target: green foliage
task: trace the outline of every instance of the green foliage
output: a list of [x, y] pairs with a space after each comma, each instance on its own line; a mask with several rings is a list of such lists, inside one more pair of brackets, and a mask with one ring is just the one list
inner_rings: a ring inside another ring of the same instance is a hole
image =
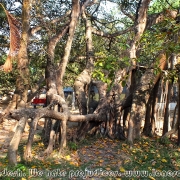
[[115, 70], [117, 70], [119, 67], [117, 59], [118, 58], [112, 55], [111, 54], [107, 55], [100, 53], [96, 53], [96, 56], [100, 56], [100, 55], [105, 58], [98, 59], [95, 63], [95, 69], [93, 73], [93, 78], [98, 79], [96, 80], [100, 80], [108, 84], [109, 84], [113, 81]]
[[[34, 27], [40, 24], [42, 20], [39, 15], [43, 14], [43, 20], [47, 27], [42, 27], [42, 30], [38, 32], [38, 36], [31, 39], [29, 46], [30, 72], [32, 84], [37, 81], [42, 74], [44, 74], [45, 70], [47, 55], [47, 46], [49, 39], [61, 30], [67, 19], [62, 19], [60, 23], [51, 24], [51, 20], [55, 19], [64, 15], [66, 11], [70, 9], [71, 5], [71, 1], [62, 1], [61, 3], [53, 1], [46, 1], [38, 1], [36, 5], [32, 7], [32, 17], [31, 26]], [[130, 65], [129, 57], [127, 53], [130, 43], [134, 35], [132, 31], [125, 34], [111, 38], [103, 38], [99, 36], [93, 35], [93, 43], [95, 54], [95, 69], [93, 73], [93, 78], [106, 82], [110, 86], [113, 84], [114, 76], [117, 69], [126, 67]], [[163, 22], [153, 26], [151, 29], [145, 31], [139, 44], [140, 53], [137, 60], [138, 64], [143, 66], [150, 67], [156, 58], [158, 53], [161, 51], [165, 51], [169, 55], [172, 53], [178, 53], [180, 49], [179, 39], [178, 42], [174, 40], [174, 36], [178, 35], [180, 25], [173, 19], [167, 17]], [[112, 8], [109, 12], [104, 11], [109, 3], [103, 1], [104, 5], [98, 9], [96, 4], [90, 8], [86, 8], [90, 15], [93, 11], [93, 16], [91, 19], [93, 27], [98, 27], [98, 29], [111, 34], [113, 33], [129, 27], [134, 23], [131, 19], [123, 15], [121, 11], [117, 7], [122, 7], [126, 13], [135, 16], [137, 6], [139, 1], [128, 0], [126, 1], [114, 1]], [[85, 29], [83, 20], [80, 17], [79, 24], [76, 29], [76, 32], [72, 47], [71, 52], [64, 79], [64, 85], [68, 86], [72, 86], [77, 76], [84, 68], [86, 64], [86, 59], [75, 59], [79, 56], [86, 56], [85, 33]], [[179, 0], [174, 1], [172, 0], [168, 0], [168, 4], [166, 0], [156, 0], [151, 2], [149, 10], [149, 13], [152, 14], [165, 11], [167, 9], [176, 9], [179, 5]], [[59, 63], [64, 54], [64, 49], [67, 39], [67, 35], [56, 45], [54, 61], [56, 65]], [[12, 75], [13, 80], [8, 80], [11, 78], [4, 75], [3, 73], [1, 79], [4, 78], [3, 83], [9, 87], [10, 85], [14, 86], [16, 76]], [[0, 41], [6, 44], [8, 41], [8, 34], [3, 32], [3, 37], [1, 34]], [[3, 29], [5, 29], [5, 25], [2, 8], [0, 8], [0, 18]], [[154, 73], [158, 74], [159, 69], [157, 64]], [[123, 80], [121, 85], [125, 85], [125, 80]]]
[[[6, 15], [4, 10], [2, 6], [0, 4], [0, 20], [2, 18], [6, 18]], [[2, 21], [1, 20], [1, 22], [2, 22]]]
[[164, 137], [160, 139], [159, 142], [165, 145], [167, 145], [171, 143], [168, 137]]
[[177, 9], [179, 8], [180, 0], [167, 0], [169, 1], [165, 0], [155, 0], [151, 2], [149, 10], [150, 13], [158, 13], [164, 11], [162, 10], [171, 9]]
[[[13, 90], [15, 87], [16, 80], [17, 74], [16, 66], [17, 66], [16, 62], [13, 62], [13, 66], [15, 67], [12, 72], [8, 73], [4, 72], [5, 71], [0, 71], [0, 94], [3, 94]], [[1, 56], [0, 60], [0, 64], [3, 64], [6, 58], [6, 56]]]
[[121, 83], [124, 88], [126, 85], [126, 81], [122, 81], [122, 83]]
[[[141, 48], [139, 59], [138, 59], [140, 64], [145, 66], [148, 67], [152, 67], [152, 64], [154, 69], [154, 74], [158, 74], [160, 72], [158, 55], [162, 52], [166, 53], [166, 57], [168, 58], [170, 57], [172, 53], [178, 54], [180, 50], [180, 42], [178, 38], [178, 33], [180, 29], [180, 25], [173, 19], [169, 17], [166, 17], [164, 21], [151, 27], [151, 29], [150, 30], [146, 30], [143, 35], [140, 42], [140, 50]], [[168, 77], [167, 75], [168, 79], [177, 79], [177, 75], [176, 71], [169, 70], [167, 71]]]
[[68, 142], [68, 146], [70, 150], [77, 150], [78, 146], [75, 142], [70, 142], [72, 141]]

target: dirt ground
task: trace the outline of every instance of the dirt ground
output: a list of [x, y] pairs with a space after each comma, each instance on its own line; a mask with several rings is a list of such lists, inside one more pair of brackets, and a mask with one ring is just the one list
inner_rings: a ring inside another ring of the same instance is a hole
[[[10, 119], [4, 119], [3, 123], [0, 124], [0, 158], [3, 158], [7, 156], [7, 152], [9, 144], [12, 138], [14, 133], [13, 130], [13, 126], [14, 128], [16, 124], [16, 120]], [[0, 103], [0, 113], [6, 108], [8, 104], [6, 103]], [[22, 138], [25, 139], [28, 137], [28, 132], [24, 132]]]
[[[125, 161], [129, 160], [129, 157], [124, 153], [120, 153], [116, 146], [117, 146], [118, 143], [113, 144], [115, 143], [113, 141], [106, 139], [107, 140], [99, 139], [92, 145], [88, 147], [83, 147], [76, 151], [76, 154], [72, 155], [74, 156], [74, 162], [79, 162], [84, 163], [93, 162], [93, 164], [91, 164], [91, 168], [97, 164], [99, 164], [107, 167], [111, 165], [111, 166], [115, 166], [120, 165]], [[5, 121], [1, 124], [0, 125], [0, 158], [5, 158], [7, 155], [8, 147], [14, 133], [12, 130], [16, 123], [16, 121], [11, 119], [12, 120], [5, 119]], [[75, 129], [77, 125], [77, 123], [68, 123], [68, 135], [72, 133], [74, 134], [73, 129]], [[21, 141], [22, 141], [26, 142], [28, 137], [29, 131], [29, 126], [28, 124], [25, 131], [23, 134]], [[43, 128], [43, 120], [44, 119], [40, 120], [38, 128], [40, 132]], [[102, 157], [106, 154], [107, 158], [107, 161], [102, 160]], [[6, 106], [1, 104], [0, 105], [2, 111]], [[75, 113], [79, 113], [76, 111], [72, 112]], [[109, 161], [113, 162], [110, 165]], [[93, 157], [98, 157], [96, 158]]]
[[[12, 119], [4, 119], [3, 123], [0, 124], [0, 158], [3, 158], [7, 156], [8, 147], [11, 140], [14, 134], [15, 129], [17, 121]], [[29, 125], [27, 124], [25, 128], [25, 130], [22, 137], [21, 141], [27, 141], [28, 136], [29, 132]], [[44, 120], [44, 118], [43, 118], [39, 120], [37, 129], [37, 133], [41, 132], [43, 128]], [[8, 103], [6, 102], [4, 103], [0, 103], [0, 113], [7, 107]], [[75, 127], [79, 124], [76, 122], [68, 122], [68, 128]], [[77, 109], [76, 111], [74, 111], [72, 112], [76, 114], [78, 113]], [[31, 106], [30, 108], [32, 108]]]
[[[37, 135], [34, 140], [38, 140], [36, 144], [34, 142], [32, 150], [33, 159], [35, 163], [32, 168], [42, 168], [48, 169], [55, 166], [59, 168], [63, 161], [69, 165], [62, 167], [68, 172], [74, 168], [80, 168], [85, 167], [91, 170], [98, 170], [102, 168], [110, 172], [113, 171], [125, 172], [126, 168], [131, 169], [134, 171], [134, 167], [138, 170], [142, 168], [144, 172], [144, 167], [147, 169], [153, 165], [153, 168], [163, 170], [169, 168], [169, 162], [168, 158], [173, 157], [171, 160], [174, 162], [174, 156], [177, 155], [177, 160], [175, 168], [177, 167], [179, 171], [180, 166], [178, 161], [180, 149], [175, 149], [176, 146], [171, 143], [167, 146], [172, 150], [167, 152], [165, 146], [159, 144], [156, 137], [151, 139], [145, 138], [138, 142], [134, 143], [134, 148], [130, 148], [126, 142], [118, 140], [112, 140], [106, 137], [87, 137], [84, 142], [82, 142], [75, 147], [72, 141], [71, 150], [66, 153], [69, 153], [62, 156], [58, 154], [58, 148], [47, 158], [51, 158], [51, 161], [42, 156], [45, 149], [41, 139], [39, 139]], [[15, 125], [16, 121], [14, 120], [6, 120], [0, 125], [0, 158], [4, 159], [7, 155], [8, 147], [11, 140], [13, 136], [13, 132], [9, 130]], [[67, 134], [67, 139], [72, 136], [76, 134], [77, 124], [68, 123]], [[23, 134], [21, 141], [23, 146], [27, 143], [28, 133], [28, 125], [26, 130]], [[43, 127], [43, 118], [39, 124], [39, 132]], [[0, 165], [7, 166], [7, 162], [3, 164], [0, 161]], [[17, 158], [19, 163], [21, 159], [18, 154]], [[96, 176], [92, 178], [95, 180], [100, 180]], [[41, 163], [38, 165], [36, 160], [37, 160]], [[173, 156], [168, 154], [172, 152]], [[1, 109], [5, 108], [1, 106]], [[118, 175], [118, 179], [120, 179]]]

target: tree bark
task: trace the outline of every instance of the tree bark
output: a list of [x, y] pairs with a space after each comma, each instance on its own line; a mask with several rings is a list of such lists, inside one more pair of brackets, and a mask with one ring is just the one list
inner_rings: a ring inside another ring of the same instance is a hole
[[173, 116], [172, 129], [164, 134], [161, 138], [163, 141], [163, 138], [170, 136], [171, 139], [171, 135], [177, 132], [175, 131], [178, 131], [178, 114], [177, 116], [178, 103], [175, 108]]
[[16, 165], [17, 163], [17, 152], [18, 148], [22, 135], [23, 132], [27, 121], [28, 120], [26, 115], [24, 113], [24, 115], [20, 120], [18, 123], [18, 125], [15, 132], [13, 137], [10, 143], [8, 150], [8, 163], [11, 165]]
[[[94, 66], [94, 54], [92, 38], [91, 22], [90, 21], [86, 16], [85, 12], [83, 10], [82, 15], [85, 22], [86, 32], [86, 53], [87, 63], [85, 68], [76, 79], [74, 85], [76, 101], [78, 102], [78, 106], [80, 113], [80, 114], [85, 115], [88, 113], [89, 113], [88, 106], [89, 92], [88, 94], [89, 90], [91, 81], [91, 76]], [[85, 131], [86, 128], [87, 130], [89, 126], [91, 126], [88, 122], [85, 122], [81, 123], [77, 133], [77, 139], [84, 138], [82, 137]]]
[[91, 24], [90, 20], [86, 17], [85, 12], [81, 12], [83, 13], [83, 18], [85, 22], [86, 30], [86, 51], [87, 63], [85, 68], [82, 72], [76, 79], [74, 84], [75, 92], [76, 99], [78, 103], [78, 107], [80, 111], [81, 112], [79, 113], [84, 115], [88, 113], [88, 105], [87, 101], [88, 91], [89, 85], [91, 81], [91, 75], [93, 70], [94, 64], [94, 53], [92, 41], [92, 35]]
[[151, 0], [140, 0], [139, 3], [136, 14], [137, 18], [136, 17], [135, 28], [135, 36], [131, 44], [130, 51], [129, 49], [130, 54], [130, 58], [132, 62], [132, 66], [136, 66], [136, 52], [138, 47], [138, 43], [141, 38], [142, 35], [145, 29], [147, 21], [147, 12], [149, 4]]
[[[27, 50], [29, 38], [29, 28], [30, 12], [31, 4], [30, 0], [25, 0], [23, 1], [22, 20], [22, 32], [20, 44], [20, 48], [18, 54], [18, 76], [16, 82], [16, 88], [15, 93], [13, 99], [14, 100], [12, 104], [14, 109], [15, 107], [22, 108], [26, 108], [27, 98], [29, 86], [29, 63]], [[9, 158], [9, 163], [12, 164], [16, 164], [16, 151], [18, 147], [20, 140], [22, 132], [23, 132], [26, 121], [26, 116], [24, 116], [18, 125], [16, 131], [10, 144], [10, 146], [8, 150]], [[15, 102], [16, 100], [16, 104], [15, 106]], [[12, 108], [11, 104], [10, 105]]]
[[[173, 79], [171, 79], [167, 81], [166, 84], [166, 88], [165, 86], [166, 92], [165, 107], [164, 121], [163, 128], [163, 135], [167, 132], [168, 132], [169, 123], [171, 122], [169, 122], [170, 118], [170, 113], [169, 113], [170, 111], [169, 106], [171, 95], [171, 90], [173, 86]], [[175, 56], [172, 54], [170, 58], [169, 57], [170, 70], [174, 69], [173, 68], [173, 63]]]
[[[146, 105], [148, 101], [150, 94], [154, 86], [154, 85], [158, 80], [160, 76], [160, 72], [156, 75], [154, 74], [154, 70], [152, 69], [147, 69], [146, 71], [141, 78], [140, 83], [138, 84], [134, 94], [133, 95], [133, 99], [131, 111], [128, 129], [128, 140], [131, 145], [135, 139], [139, 139], [140, 138], [141, 126], [141, 122], [145, 119]], [[163, 54], [160, 55], [159, 67], [162, 71], [166, 66], [166, 56]]]
[[[71, 21], [69, 27], [69, 34], [68, 39], [66, 44], [65, 49], [64, 55], [62, 61], [61, 61], [56, 73], [56, 80], [57, 90], [58, 94], [62, 97], [64, 97], [63, 86], [63, 79], [65, 72], [65, 71], [69, 58], [72, 44], [75, 31], [79, 16], [80, 10], [80, 4], [79, 0], [72, 0], [72, 6]], [[62, 106], [63, 112], [65, 113], [65, 117], [63, 122], [61, 124], [61, 135], [60, 152], [65, 146], [66, 148], [66, 125], [68, 118], [69, 110], [67, 105], [65, 101], [64, 102]]]
[[170, 101], [171, 91], [173, 85], [172, 82], [168, 81], [167, 80], [166, 85], [165, 90], [166, 88], [165, 92], [166, 90], [165, 106], [164, 122], [163, 125], [163, 136], [167, 131], [168, 133], [169, 122], [170, 124], [169, 119], [169, 115], [170, 117], [169, 110], [169, 105]]
[[[178, 76], [178, 117], [177, 121], [178, 131], [178, 140], [177, 143], [179, 147], [180, 145], [180, 74], [179, 75], [178, 73], [179, 78]], [[180, 73], [180, 67], [178, 70], [179, 72]]]
[[28, 91], [29, 87], [29, 63], [27, 50], [29, 39], [29, 28], [30, 10], [30, 2], [29, 0], [25, 0], [23, 3], [22, 20], [22, 31], [21, 35], [20, 46], [18, 54], [18, 65], [17, 70], [18, 68], [18, 73], [16, 83], [16, 89], [13, 96], [12, 100], [4, 111], [4, 113], [2, 114], [6, 115], [8, 114], [10, 110], [17, 108], [26, 107]]
[[[57, 90], [56, 77], [56, 70], [57, 68], [54, 62], [54, 56], [55, 48], [57, 44], [63, 36], [67, 33], [69, 26], [66, 26], [65, 28], [56, 35], [51, 38], [48, 44], [48, 53], [46, 69], [46, 78], [47, 94], [47, 104], [50, 104], [52, 100], [51, 99], [48, 95], [49, 94], [53, 93], [54, 94], [58, 94]], [[44, 153], [48, 155], [52, 153], [53, 149], [55, 134], [55, 130], [56, 120], [53, 120], [49, 118], [48, 117], [45, 121], [44, 132], [44, 141], [47, 142], [48, 142], [48, 146]], [[58, 111], [58, 105], [54, 105], [56, 106], [51, 108], [55, 109], [54, 110]], [[34, 133], [34, 131], [31, 132]], [[30, 135], [33, 136], [35, 135]]]
[[159, 79], [155, 85], [151, 93], [146, 107], [146, 111], [145, 122], [143, 130], [143, 134], [147, 136], [153, 136], [154, 132], [155, 120], [156, 109], [155, 106], [158, 90], [159, 86], [160, 78]]
[[[131, 64], [130, 70], [129, 68], [130, 78], [131, 78], [133, 72], [131, 71], [136, 68], [136, 56], [138, 45], [139, 40], [140, 42], [141, 36], [142, 36], [146, 26], [147, 20], [147, 12], [150, 1], [151, 0], [140, 0], [139, 3], [136, 14], [135, 29], [135, 36], [131, 44], [129, 52], [130, 56]], [[132, 119], [132, 116], [129, 121], [128, 130], [128, 140], [131, 144], [133, 142], [134, 134], [135, 123]], [[133, 102], [130, 115], [133, 116], [136, 114], [136, 110], [135, 105]], [[133, 101], [136, 96], [136, 98], [138, 97], [138, 93], [134, 93], [133, 96]], [[141, 109], [146, 108], [142, 106]], [[138, 110], [140, 110], [139, 107]], [[139, 123], [138, 121], [137, 123]]]

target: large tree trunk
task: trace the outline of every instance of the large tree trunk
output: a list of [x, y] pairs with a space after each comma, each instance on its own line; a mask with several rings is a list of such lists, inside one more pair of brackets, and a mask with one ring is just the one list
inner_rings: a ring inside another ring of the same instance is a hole
[[165, 106], [164, 120], [163, 127], [163, 136], [167, 131], [168, 133], [169, 122], [170, 124], [169, 119], [170, 114], [169, 111], [169, 105], [170, 101], [171, 91], [173, 85], [172, 82], [168, 81], [166, 83], [165, 91], [166, 91]]
[[[144, 119], [145, 120], [146, 109], [146, 105], [148, 101], [150, 94], [154, 86], [154, 85], [158, 80], [160, 76], [160, 73], [156, 75], [154, 74], [154, 70], [152, 69], [147, 69], [146, 71], [141, 78], [140, 83], [138, 84], [134, 94], [133, 95], [133, 99], [130, 118], [129, 122], [128, 133], [128, 139], [129, 143], [133, 143], [133, 140], [136, 139], [140, 138], [141, 127], [141, 123]], [[162, 71], [166, 66], [166, 56], [163, 54], [160, 55], [159, 64], [160, 64], [159, 67]]]
[[129, 49], [130, 54], [130, 58], [131, 60], [132, 66], [136, 66], [136, 54], [138, 46], [138, 43], [141, 38], [142, 35], [145, 29], [147, 21], [147, 12], [149, 4], [151, 0], [140, 0], [139, 3], [136, 14], [135, 31], [135, 36], [131, 44], [130, 51]]
[[143, 134], [147, 136], [153, 136], [154, 134], [155, 127], [155, 123], [156, 107], [155, 107], [157, 96], [159, 86], [160, 78], [159, 79], [155, 85], [151, 93], [146, 107], [146, 111], [145, 122], [143, 130]]
[[[103, 134], [108, 136], [111, 138], [125, 139], [123, 129], [121, 125], [121, 121], [120, 116], [121, 118], [120, 98], [119, 95], [121, 94], [122, 90], [121, 81], [124, 76], [126, 73], [126, 69], [121, 69], [116, 72], [115, 76], [114, 85], [110, 91], [110, 92], [106, 94], [107, 90], [107, 84], [98, 81], [92, 83], [97, 87], [99, 94], [99, 102], [94, 114], [98, 114], [100, 122], [99, 121], [95, 122], [91, 121], [91, 122], [82, 123], [84, 124], [78, 132], [78, 139], [82, 139], [88, 131], [90, 134], [94, 133], [99, 132], [99, 129], [103, 129]], [[103, 121], [104, 127], [99, 127], [99, 126]]]
[[[171, 90], [173, 86], [173, 79], [171, 79], [167, 81], [166, 84], [165, 91], [166, 91], [165, 106], [164, 122], [163, 127], [163, 135], [167, 132], [168, 132], [169, 123], [171, 122], [169, 122], [170, 118], [170, 111], [169, 106], [171, 95]], [[170, 70], [174, 69], [173, 68], [173, 63], [175, 56], [172, 54], [170, 58], [169, 57]]]
[[[88, 113], [88, 101], [87, 101], [89, 93], [88, 93], [90, 86], [89, 87], [91, 80], [91, 75], [93, 70], [94, 64], [94, 54], [92, 40], [92, 35], [91, 24], [90, 20], [86, 17], [84, 10], [82, 15], [84, 20], [85, 20], [86, 32], [86, 52], [87, 62], [86, 67], [82, 72], [76, 79], [74, 84], [76, 101], [78, 102], [78, 106], [80, 113], [80, 114], [85, 115]], [[91, 126], [89, 122], [82, 122], [80, 126], [78, 132], [77, 139], [83, 138], [82, 137], [83, 135], [84, 129], [88, 129], [89, 126]]]
[[[138, 6], [136, 14], [135, 31], [135, 36], [131, 44], [130, 50], [129, 51], [131, 63], [131, 66], [129, 70], [130, 78], [131, 78], [133, 72], [131, 71], [134, 69], [136, 69], [136, 55], [138, 47], [138, 42], [140, 41], [141, 37], [142, 36], [146, 26], [147, 20], [147, 12], [150, 1], [151, 0], [140, 0]], [[133, 141], [133, 137], [134, 133], [133, 130], [135, 125], [131, 118], [129, 121], [128, 136], [129, 143]], [[131, 113], [131, 117], [132, 115], [133, 110], [135, 115], [136, 110], [135, 112], [134, 109], [135, 111], [134, 103], [132, 104]], [[138, 97], [138, 93], [134, 93], [133, 100], [135, 95], [136, 95], [136, 99]], [[144, 108], [146, 107], [141, 107]]]
[[80, 111], [80, 114], [84, 114], [84, 115], [88, 113], [88, 105], [87, 101], [88, 91], [89, 85], [91, 81], [91, 74], [93, 70], [94, 64], [94, 54], [92, 40], [92, 35], [91, 24], [90, 20], [86, 17], [85, 12], [83, 12], [83, 19], [85, 20], [86, 32], [86, 51], [87, 63], [85, 68], [82, 72], [76, 79], [74, 84], [75, 92], [76, 99], [78, 103], [78, 107]]
[[153, 89], [150, 95], [149, 99], [146, 106], [146, 113], [144, 125], [143, 132], [143, 134], [147, 136], [151, 136], [151, 128], [152, 130], [151, 125], [151, 121], [152, 107], [152, 103], [154, 98], [153, 95], [154, 92]]
[[[71, 21], [69, 27], [69, 34], [65, 48], [65, 50], [63, 58], [60, 64], [56, 73], [56, 82], [58, 95], [59, 95], [64, 98], [63, 85], [63, 79], [65, 72], [66, 67], [69, 59], [71, 49], [74, 36], [75, 30], [77, 25], [80, 12], [80, 4], [79, 0], [72, 0], [72, 6]], [[68, 106], [67, 105], [65, 101], [63, 102], [62, 108], [65, 115], [65, 117], [63, 121], [61, 123], [61, 131], [60, 129], [61, 134], [60, 151], [65, 147], [66, 147], [66, 126], [68, 118], [69, 112]]]
[[[56, 67], [54, 63], [54, 53], [56, 45], [63, 36], [64, 36], [68, 29], [68, 26], [66, 26], [63, 30], [56, 35], [51, 38], [50, 39], [48, 45], [47, 51], [48, 53], [46, 71], [46, 78], [47, 94], [50, 93], [57, 94], [55, 74], [55, 71]], [[54, 139], [54, 133], [55, 135], [54, 127], [55, 123], [56, 125], [56, 120], [53, 120], [52, 123], [50, 118], [48, 118], [45, 120], [44, 131], [43, 136], [44, 142], [48, 142], [48, 146], [46, 150], [45, 149], [45, 154], [49, 154], [48, 155], [53, 151]], [[29, 134], [28, 141], [24, 155], [24, 158], [27, 159], [31, 159], [32, 155], [31, 154], [32, 144], [36, 128], [38, 120], [39, 119], [33, 119], [31, 124], [31, 128]], [[51, 101], [51, 100], [47, 95], [47, 106]], [[57, 107], [54, 107], [53, 107], [54, 111], [56, 109], [57, 111]]]
[[[51, 38], [48, 44], [48, 53], [46, 71], [46, 77], [47, 95], [47, 104], [50, 104], [52, 100], [51, 99], [48, 95], [49, 94], [58, 94], [57, 90], [56, 81], [56, 70], [57, 68], [54, 62], [54, 56], [55, 48], [57, 44], [60, 40], [66, 33], [69, 27], [70, 26], [66, 26], [63, 30], [56, 35]], [[57, 123], [56, 120], [53, 120], [49, 118], [48, 117], [45, 121], [44, 132], [44, 142], [48, 142], [48, 146], [44, 153], [48, 155], [52, 153], [54, 144], [55, 132], [55, 127]], [[58, 104], [51, 108], [54, 109], [56, 111], [58, 111]]]
[[[27, 49], [29, 38], [29, 27], [30, 11], [31, 3], [30, 5], [30, 0], [25, 0], [23, 1], [22, 20], [22, 34], [21, 38], [20, 47], [18, 55], [18, 72], [19, 74], [16, 82], [16, 89], [15, 94], [13, 99], [15, 99], [17, 103], [16, 105], [17, 106], [13, 105], [15, 107], [26, 108], [28, 90], [29, 88], [29, 63], [28, 58]], [[9, 163], [12, 164], [16, 164], [17, 160], [16, 159], [16, 151], [18, 147], [22, 133], [23, 133], [24, 127], [27, 119], [24, 117], [23, 116], [20, 122], [19, 121], [19, 126], [17, 126], [16, 131], [10, 145], [8, 152], [9, 156], [8, 155]], [[18, 99], [18, 103], [17, 101]]]
[[152, 108], [151, 121], [151, 134], [152, 136], [155, 134], [155, 130], [156, 126], [155, 128], [156, 117], [157, 109], [156, 108], [156, 104], [158, 100], [158, 97], [157, 96], [160, 83], [161, 78], [160, 77], [157, 83], [156, 83], [154, 88], [152, 92], [153, 94]]
[[22, 117], [19, 121], [18, 124], [18, 125], [11, 141], [8, 149], [8, 163], [11, 165], [16, 165], [17, 163], [17, 152], [18, 148], [22, 135], [24, 131], [25, 126], [28, 119], [27, 116]]
[[[22, 13], [22, 31], [21, 35], [20, 46], [18, 54], [18, 65], [17, 70], [18, 68], [18, 73], [16, 83], [16, 87], [12, 100], [4, 111], [4, 115], [6, 115], [8, 114], [10, 110], [12, 110], [16, 108], [22, 108], [26, 107], [27, 102], [27, 98], [29, 86], [29, 63], [27, 51], [27, 48], [29, 40], [29, 22], [30, 14], [29, 16], [30, 8], [30, 2], [29, 0], [25, 0], [23, 4], [24, 11]], [[13, 43], [19, 43], [17, 42], [10, 42]]]
[[111, 97], [111, 103], [109, 105], [109, 111], [111, 108], [110, 115], [110, 123], [108, 129], [108, 136], [112, 138], [116, 138], [124, 140], [125, 138], [125, 136], [121, 120], [121, 109], [120, 105], [121, 101], [120, 96], [122, 92], [123, 88], [121, 82], [121, 81], [126, 74], [126, 69], [120, 69], [116, 72], [115, 76], [114, 85], [111, 90], [109, 94]]

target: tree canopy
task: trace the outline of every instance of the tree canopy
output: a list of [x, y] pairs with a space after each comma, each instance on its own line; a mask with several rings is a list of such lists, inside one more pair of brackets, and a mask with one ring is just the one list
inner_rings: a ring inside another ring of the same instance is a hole
[[[133, 38], [133, 26], [137, 11], [138, 1], [98, 1], [93, 5], [87, 8], [94, 32], [93, 38], [96, 57], [97, 64], [95, 65], [100, 67], [95, 68], [94, 77], [96, 76], [101, 80], [106, 76], [103, 71], [103, 68], [108, 71], [111, 78], [114, 71], [115, 66], [109, 66], [113, 62], [120, 65], [129, 63], [128, 56], [123, 55], [129, 48], [131, 39]], [[63, 28], [63, 27], [68, 21], [68, 14], [70, 13], [71, 1], [37, 1], [31, 10], [31, 21], [30, 23], [32, 31], [32, 35], [29, 44], [29, 52], [31, 79], [36, 81], [38, 77], [42, 73], [46, 63], [47, 50], [46, 50], [48, 39], [54, 35]], [[83, 22], [79, 18], [79, 24], [76, 30], [76, 34], [74, 38], [70, 57], [70, 61], [68, 64], [66, 76], [67, 80], [65, 81], [68, 85], [72, 85], [74, 77], [82, 70], [85, 65], [83, 62], [83, 55], [85, 58], [85, 42]], [[158, 49], [162, 48], [161, 43], [170, 31], [178, 31], [179, 27], [175, 19], [171, 19], [171, 17], [166, 17], [166, 20], [159, 24], [155, 24], [149, 29], [145, 33], [141, 41], [145, 41], [150, 45], [143, 45], [143, 52], [147, 51], [153, 60], [153, 54], [156, 53]], [[7, 19], [4, 11], [1, 5], [1, 66], [5, 60], [9, 45], [9, 33], [10, 33]], [[166, 1], [162, 2], [157, 0], [150, 3], [149, 12], [149, 17], [150, 17], [158, 13], [167, 13], [171, 10], [178, 10], [179, 6], [178, 1]], [[21, 8], [22, 6], [21, 2], [11, 1], [4, 1], [4, 5], [9, 12], [11, 13], [20, 21]], [[58, 62], [63, 55], [65, 38], [63, 36], [64, 40], [57, 43], [55, 55], [55, 61]], [[178, 45], [174, 46], [173, 42], [171, 42], [162, 47], [179, 51]], [[159, 48], [156, 48], [154, 42], [153, 44], [149, 42], [154, 37], [158, 37]], [[148, 55], [142, 55], [138, 61], [140, 61], [144, 64], [147, 60]], [[4, 78], [12, 83], [7, 77], [11, 74], [4, 74], [1, 70], [2, 75], [1, 78]], [[168, 29], [162, 33], [162, 26], [165, 30], [166, 26]], [[153, 48], [156, 52], [152, 53]], [[9, 87], [8, 83], [2, 84], [7, 85]], [[15, 77], [13, 73], [11, 77]], [[107, 82], [110, 80], [105, 78]], [[141, 57], [146, 57], [145, 60]], [[16, 70], [14, 69], [12, 73]]]

